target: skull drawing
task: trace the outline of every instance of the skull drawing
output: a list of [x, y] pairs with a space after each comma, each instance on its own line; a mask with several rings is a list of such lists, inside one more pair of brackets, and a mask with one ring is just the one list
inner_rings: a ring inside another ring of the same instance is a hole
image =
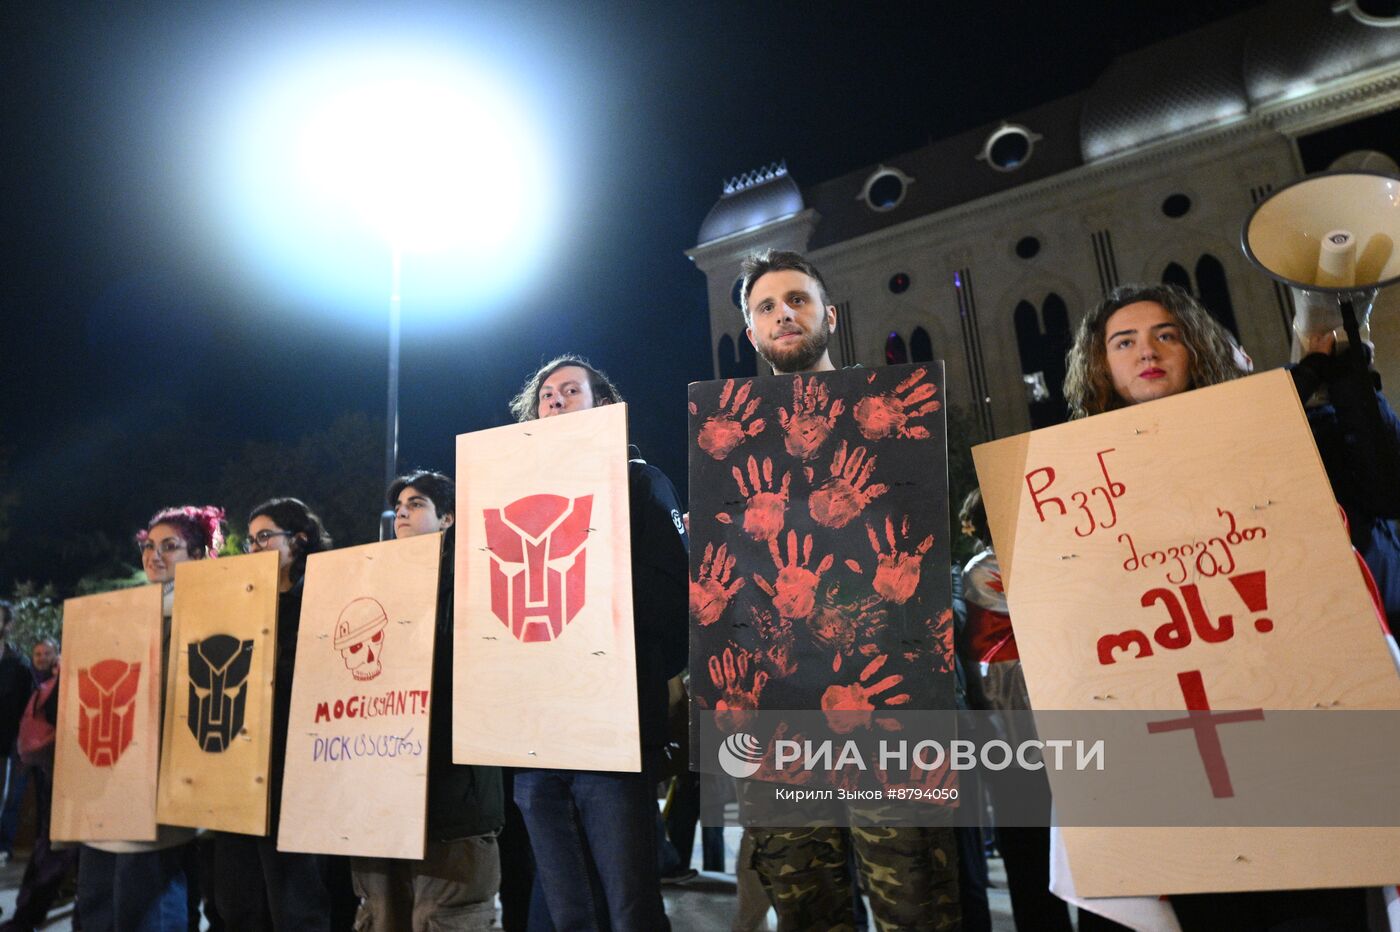
[[78, 738], [80, 747], [94, 766], [109, 767], [115, 764], [132, 740], [134, 731], [134, 708], [138, 693], [141, 665], [108, 658], [78, 671], [78, 688], [80, 708]]
[[254, 640], [241, 640], [228, 634], [216, 634], [202, 640], [189, 643], [187, 648], [189, 688], [187, 726], [203, 751], [217, 753], [227, 750], [235, 736], [242, 730], [247, 696], [247, 679], [250, 674]]
[[364, 597], [352, 600], [342, 611], [335, 627], [333, 646], [341, 655], [347, 668], [356, 680], [372, 680], [382, 672], [382, 654], [388, 621], [387, 614], [381, 604], [373, 598]]
[[548, 493], [524, 497], [499, 509], [487, 509], [483, 511], [490, 564], [491, 609], [516, 638], [524, 642], [552, 641], [561, 636], [564, 626], [573, 620], [584, 605], [586, 552], [593, 495], [573, 499]]

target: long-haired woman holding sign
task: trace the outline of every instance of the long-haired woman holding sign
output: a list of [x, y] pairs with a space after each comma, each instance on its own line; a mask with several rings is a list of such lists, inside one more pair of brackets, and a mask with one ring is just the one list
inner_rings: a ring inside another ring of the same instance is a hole
[[[192, 830], [161, 825], [155, 842], [96, 842], [83, 845], [80, 856], [77, 909], [83, 928], [92, 932], [136, 930], [143, 932], [183, 932], [188, 926], [187, 879], [184, 869], [184, 845], [195, 836]], [[164, 586], [162, 641], [162, 666], [168, 665], [175, 567], [183, 561], [216, 557], [223, 542], [223, 509], [212, 506], [186, 506], [159, 511], [135, 537], [146, 579]]]
[[[1069, 354], [1065, 393], [1073, 417], [1089, 416], [1224, 382], [1248, 373], [1247, 360], [1227, 333], [1196, 300], [1176, 287], [1163, 285], [1129, 285], [1117, 288], [1084, 317]], [[1171, 895], [1170, 903], [1184, 932], [1230, 928], [1241, 930], [1320, 930], [1366, 928], [1365, 891], [1355, 889]]]

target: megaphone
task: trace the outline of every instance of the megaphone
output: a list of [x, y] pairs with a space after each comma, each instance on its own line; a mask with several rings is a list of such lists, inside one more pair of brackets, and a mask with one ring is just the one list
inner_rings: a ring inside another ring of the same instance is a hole
[[1379, 289], [1400, 281], [1400, 178], [1376, 172], [1337, 171], [1310, 176], [1278, 191], [1255, 207], [1243, 226], [1242, 245], [1247, 258], [1266, 274], [1291, 288], [1295, 299], [1294, 329], [1300, 338], [1341, 329], [1337, 344], [1369, 342], [1369, 317]]

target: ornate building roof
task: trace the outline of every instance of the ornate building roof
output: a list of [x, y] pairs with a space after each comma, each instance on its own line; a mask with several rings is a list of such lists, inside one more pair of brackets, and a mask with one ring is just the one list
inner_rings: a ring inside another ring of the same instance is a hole
[[794, 179], [788, 174], [785, 162], [778, 162], [763, 168], [734, 177], [724, 183], [722, 196], [706, 216], [700, 227], [697, 242], [703, 244], [804, 210], [803, 196]]
[[1117, 58], [1088, 91], [1083, 114], [1081, 144], [1086, 163], [1146, 146], [1194, 130], [1205, 129], [1246, 117], [1255, 109], [1304, 95], [1326, 84], [1400, 60], [1400, 19], [1375, 19], [1359, 11], [1356, 0], [1340, 0], [1333, 4], [1311, 0], [1278, 0], [1254, 10]]

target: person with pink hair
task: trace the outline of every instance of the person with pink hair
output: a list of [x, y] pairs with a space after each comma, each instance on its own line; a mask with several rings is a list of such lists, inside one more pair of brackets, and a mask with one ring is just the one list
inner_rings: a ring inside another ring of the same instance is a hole
[[[96, 842], [83, 845], [80, 855], [77, 912], [86, 932], [185, 932], [189, 925], [185, 863], [187, 843], [195, 836], [191, 829], [161, 825], [155, 841]], [[159, 510], [135, 537], [147, 581], [163, 585], [162, 667], [168, 662], [175, 570], [180, 562], [216, 557], [223, 543], [224, 510], [215, 506], [186, 506]]]

